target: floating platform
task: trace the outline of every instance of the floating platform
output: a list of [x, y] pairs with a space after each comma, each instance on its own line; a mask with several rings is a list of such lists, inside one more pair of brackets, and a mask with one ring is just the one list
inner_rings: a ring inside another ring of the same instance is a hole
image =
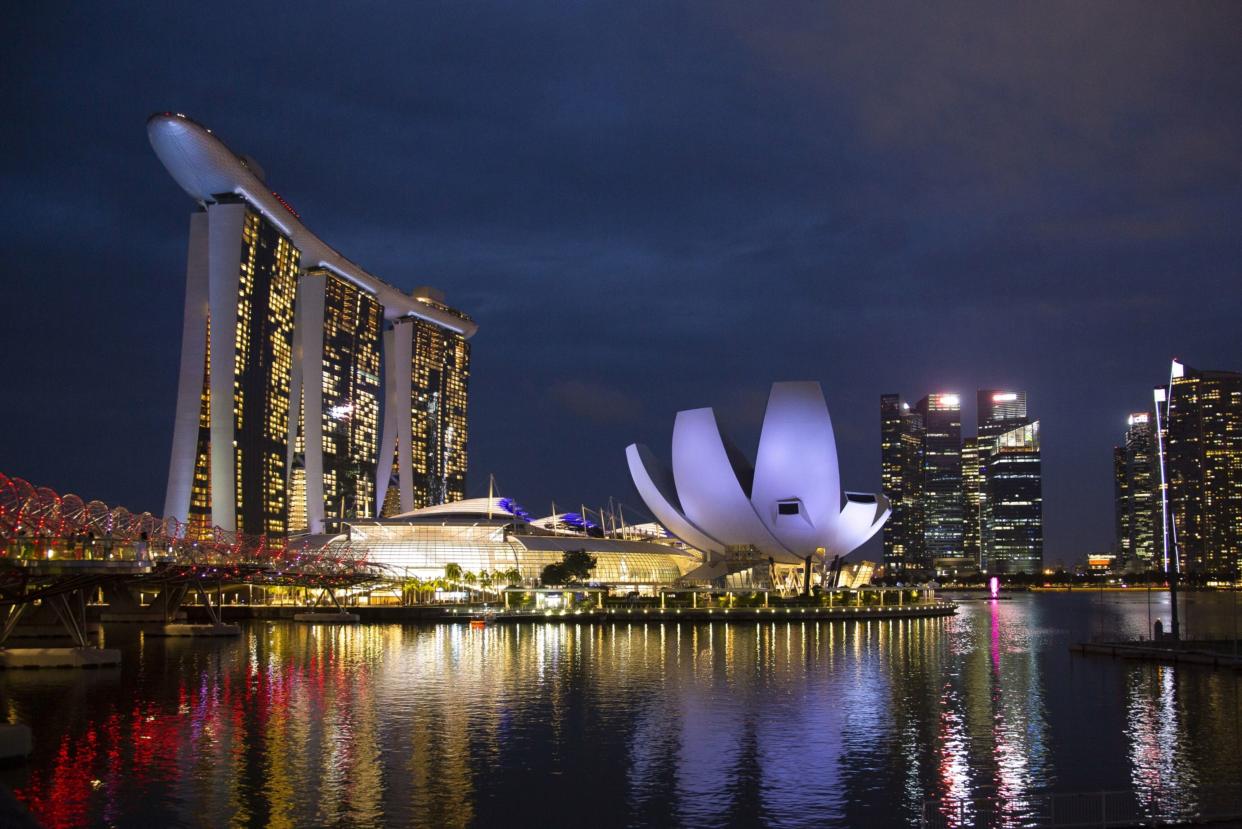
[[1102, 655], [1120, 658], [1176, 664], [1206, 665], [1216, 668], [1227, 668], [1242, 669], [1242, 656], [1236, 655], [1232, 648], [1233, 643], [1183, 641], [1179, 643], [1171, 642], [1142, 641], [1138, 642], [1114, 642], [1077, 643], [1070, 646], [1071, 652], [1086, 655]]
[[0, 649], [0, 669], [69, 668], [90, 668], [116, 666], [121, 663], [121, 652], [117, 649], [86, 647], [73, 647], [71, 648], [14, 648]]
[[293, 617], [294, 621], [321, 624], [346, 624], [360, 622], [360, 614], [342, 611], [340, 612], [310, 612], [296, 613]]
[[20, 724], [0, 724], [0, 762], [24, 759], [32, 753], [33, 747], [32, 731], [28, 725]]
[[232, 637], [241, 635], [240, 625], [231, 623], [203, 624], [170, 623], [157, 626], [150, 629], [144, 630], [144, 634], [150, 636], [179, 637]]

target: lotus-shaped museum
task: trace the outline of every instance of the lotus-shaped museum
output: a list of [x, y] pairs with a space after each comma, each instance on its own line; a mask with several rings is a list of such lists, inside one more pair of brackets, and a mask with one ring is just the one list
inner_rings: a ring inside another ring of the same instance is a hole
[[630, 472], [641, 497], [657, 519], [678, 538], [714, 559], [717, 554], [757, 554], [784, 564], [801, 564], [807, 556], [824, 557], [844, 556], [864, 543], [881, 528], [891, 511], [885, 496], [841, 491], [833, 427], [822, 390], [818, 382], [785, 382], [772, 385], [754, 466], [722, 435], [711, 407], [678, 412], [673, 430], [671, 474], [644, 444], [632, 444], [626, 450]]

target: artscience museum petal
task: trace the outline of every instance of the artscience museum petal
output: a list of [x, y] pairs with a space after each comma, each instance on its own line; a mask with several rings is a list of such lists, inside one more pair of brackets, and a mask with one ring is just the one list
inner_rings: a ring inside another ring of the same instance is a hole
[[710, 407], [679, 412], [675, 422], [672, 444], [672, 476], [645, 445], [633, 444], [627, 448], [627, 460], [637, 490], [655, 517], [683, 542], [704, 552], [709, 558], [747, 553], [785, 564], [847, 555], [871, 538], [883, 525], [892, 510], [883, 495], [847, 492], [842, 495], [835, 442], [831, 421], [821, 387], [817, 382], [789, 382], [773, 384], [753, 467], [719, 430], [714, 411]]

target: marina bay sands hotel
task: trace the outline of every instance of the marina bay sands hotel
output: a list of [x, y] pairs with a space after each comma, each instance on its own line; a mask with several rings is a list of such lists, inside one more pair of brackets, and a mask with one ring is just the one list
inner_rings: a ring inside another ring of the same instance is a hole
[[467, 401], [471, 337], [478, 327], [467, 315], [448, 306], [438, 291], [424, 287], [407, 294], [359, 267], [310, 232], [290, 205], [264, 183], [264, 173], [253, 160], [236, 154], [206, 128], [181, 114], [161, 113], [148, 120], [148, 135], [156, 154], [174, 179], [199, 205], [190, 217], [184, 318], [174, 434], [164, 514], [186, 522], [188, 535], [203, 536], [214, 526], [247, 534], [335, 533], [343, 520], [395, 514], [464, 498], [468, 438]]

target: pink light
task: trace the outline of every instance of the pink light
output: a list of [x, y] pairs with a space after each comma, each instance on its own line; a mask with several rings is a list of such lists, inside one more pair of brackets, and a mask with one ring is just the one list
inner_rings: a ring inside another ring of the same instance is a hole
[[991, 598], [994, 599], [998, 598], [1000, 584], [997, 576], [992, 576], [989, 580], [989, 589]]

